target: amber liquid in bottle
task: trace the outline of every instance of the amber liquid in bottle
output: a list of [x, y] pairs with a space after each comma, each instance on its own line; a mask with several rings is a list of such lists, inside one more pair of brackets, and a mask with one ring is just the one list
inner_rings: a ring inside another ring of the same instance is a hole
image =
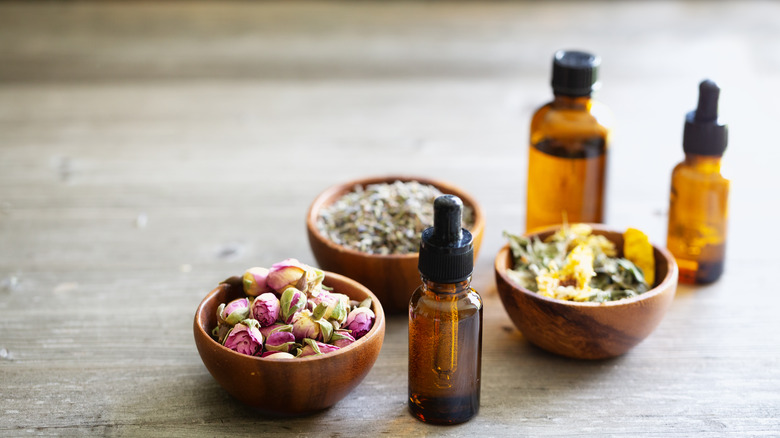
[[570, 223], [580, 222], [599, 223], [604, 222], [606, 180], [609, 136], [609, 128], [605, 126], [607, 115], [606, 109], [592, 100], [590, 96], [572, 97], [556, 95], [554, 101], [540, 108], [534, 115], [531, 122], [526, 207], [526, 231], [561, 224], [564, 218]]
[[686, 158], [673, 169], [672, 177], [667, 242], [667, 247], [675, 257], [679, 268], [679, 281], [683, 283], [710, 283], [716, 281], [722, 274], [724, 265], [727, 228], [729, 181], [721, 175], [721, 157], [690, 154], [686, 154]]
[[413, 416], [425, 422], [436, 424], [455, 424], [465, 422], [478, 413], [480, 399], [481, 361], [482, 301], [478, 293], [470, 287], [470, 279], [454, 284], [439, 284], [424, 279], [422, 284], [412, 296], [409, 308], [409, 408]]

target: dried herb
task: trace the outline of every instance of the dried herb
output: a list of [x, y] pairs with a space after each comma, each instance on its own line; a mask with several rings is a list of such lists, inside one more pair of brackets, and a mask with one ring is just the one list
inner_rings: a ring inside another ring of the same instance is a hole
[[[348, 193], [321, 211], [317, 221], [318, 230], [334, 243], [362, 252], [383, 255], [416, 253], [419, 249], [421, 231], [433, 225], [433, 201], [443, 193], [433, 186], [414, 181], [405, 182], [396, 181], [391, 184], [372, 184], [365, 187], [355, 186], [352, 192]], [[473, 210], [466, 205], [463, 214], [463, 223], [466, 228], [473, 226]]]
[[632, 262], [624, 258], [618, 258], [614, 244], [603, 236], [593, 234], [589, 226], [583, 224], [565, 225], [544, 242], [536, 237], [530, 238], [503, 233], [508, 238], [514, 261], [514, 268], [506, 272], [513, 282], [531, 291], [553, 298], [576, 301], [604, 302], [636, 296], [649, 290], [642, 271]]

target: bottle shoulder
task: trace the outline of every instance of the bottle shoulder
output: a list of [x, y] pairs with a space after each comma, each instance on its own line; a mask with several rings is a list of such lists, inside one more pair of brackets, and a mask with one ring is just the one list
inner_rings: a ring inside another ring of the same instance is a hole
[[613, 121], [612, 112], [604, 105], [597, 101], [593, 101], [585, 107], [574, 108], [557, 106], [552, 102], [547, 103], [536, 110], [531, 120], [531, 133], [543, 133], [549, 137], [586, 136], [593, 136], [608, 137]]
[[470, 287], [462, 292], [453, 294], [437, 294], [421, 286], [415, 290], [410, 301], [410, 307], [413, 312], [426, 314], [441, 313], [448, 313], [456, 311], [462, 314], [468, 314], [480, 311], [483, 306], [482, 298], [476, 290]]
[[715, 182], [722, 182], [727, 185], [730, 181], [722, 174], [720, 162], [718, 161], [699, 162], [692, 160], [683, 160], [677, 164], [673, 169], [672, 174], [673, 179], [705, 180]]

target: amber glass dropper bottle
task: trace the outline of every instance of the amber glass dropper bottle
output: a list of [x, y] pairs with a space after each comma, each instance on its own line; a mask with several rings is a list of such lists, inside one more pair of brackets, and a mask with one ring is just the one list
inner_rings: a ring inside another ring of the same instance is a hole
[[718, 102], [720, 90], [716, 83], [710, 80], [700, 82], [697, 110], [687, 113], [683, 138], [684, 160], [675, 167], [672, 174], [667, 241], [667, 247], [674, 256], [679, 266], [679, 282], [701, 284], [714, 282], [721, 276], [724, 266], [728, 211], [729, 181], [721, 175], [721, 159], [728, 142], [728, 127], [718, 119]]
[[552, 76], [553, 100], [537, 110], [531, 120], [526, 205], [526, 231], [559, 224], [566, 220], [570, 223], [580, 222], [599, 223], [604, 222], [606, 182], [611, 116], [607, 108], [592, 99], [592, 94], [599, 84], [597, 80], [600, 58], [589, 53], [577, 51], [559, 51], [554, 54]]
[[454, 195], [443, 195], [434, 200], [434, 226], [423, 231], [418, 264], [423, 284], [414, 292], [409, 305], [409, 331], [408, 406], [413, 416], [426, 423], [441, 424], [455, 424], [467, 421], [478, 413], [480, 398], [482, 325], [482, 301], [478, 293], [470, 287], [473, 264], [472, 234], [461, 228], [462, 201]]

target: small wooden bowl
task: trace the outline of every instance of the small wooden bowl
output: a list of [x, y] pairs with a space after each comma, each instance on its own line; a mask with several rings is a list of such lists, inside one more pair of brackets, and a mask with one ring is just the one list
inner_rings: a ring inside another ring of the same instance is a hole
[[194, 336], [198, 351], [205, 366], [218, 383], [230, 394], [240, 401], [265, 413], [288, 415], [306, 414], [330, 407], [342, 399], [363, 380], [374, 364], [382, 347], [385, 331], [385, 319], [382, 307], [374, 294], [365, 287], [355, 281], [335, 273], [326, 272], [325, 285], [360, 302], [370, 296], [373, 301], [372, 309], [376, 316], [375, 323], [370, 331], [351, 345], [327, 354], [289, 360], [254, 357], [238, 353], [219, 344], [209, 334], [216, 325], [216, 310], [220, 304], [244, 296], [240, 281], [220, 284], [206, 296], [197, 309], [194, 320]]
[[316, 224], [320, 210], [328, 206], [358, 186], [364, 187], [371, 184], [416, 181], [436, 187], [443, 193], [456, 195], [468, 206], [472, 207], [474, 214], [474, 223], [470, 231], [473, 237], [474, 256], [476, 260], [483, 236], [485, 220], [482, 210], [475, 199], [461, 189], [444, 182], [425, 178], [398, 176], [385, 176], [350, 181], [329, 188], [316, 197], [309, 209], [306, 222], [310, 246], [319, 266], [323, 269], [340, 273], [356, 280], [371, 289], [383, 304], [389, 314], [398, 314], [408, 312], [409, 301], [412, 294], [421, 283], [418, 267], [418, 253], [393, 255], [385, 255], [369, 254], [338, 245], [319, 232]]
[[[636, 297], [603, 303], [575, 302], [549, 298], [521, 287], [512, 282], [505, 272], [514, 266], [510, 248], [507, 244], [499, 252], [495, 260], [495, 276], [500, 297], [507, 312], [516, 326], [530, 342], [550, 352], [577, 359], [600, 359], [618, 356], [625, 353], [644, 339], [655, 329], [670, 306], [675, 294], [678, 276], [678, 268], [674, 259], [667, 250], [654, 246], [656, 284], [652, 289]], [[599, 225], [592, 225], [594, 234], [604, 235], [613, 242], [622, 255], [623, 233], [609, 230]], [[544, 239], [560, 227], [556, 227], [531, 234]]]

